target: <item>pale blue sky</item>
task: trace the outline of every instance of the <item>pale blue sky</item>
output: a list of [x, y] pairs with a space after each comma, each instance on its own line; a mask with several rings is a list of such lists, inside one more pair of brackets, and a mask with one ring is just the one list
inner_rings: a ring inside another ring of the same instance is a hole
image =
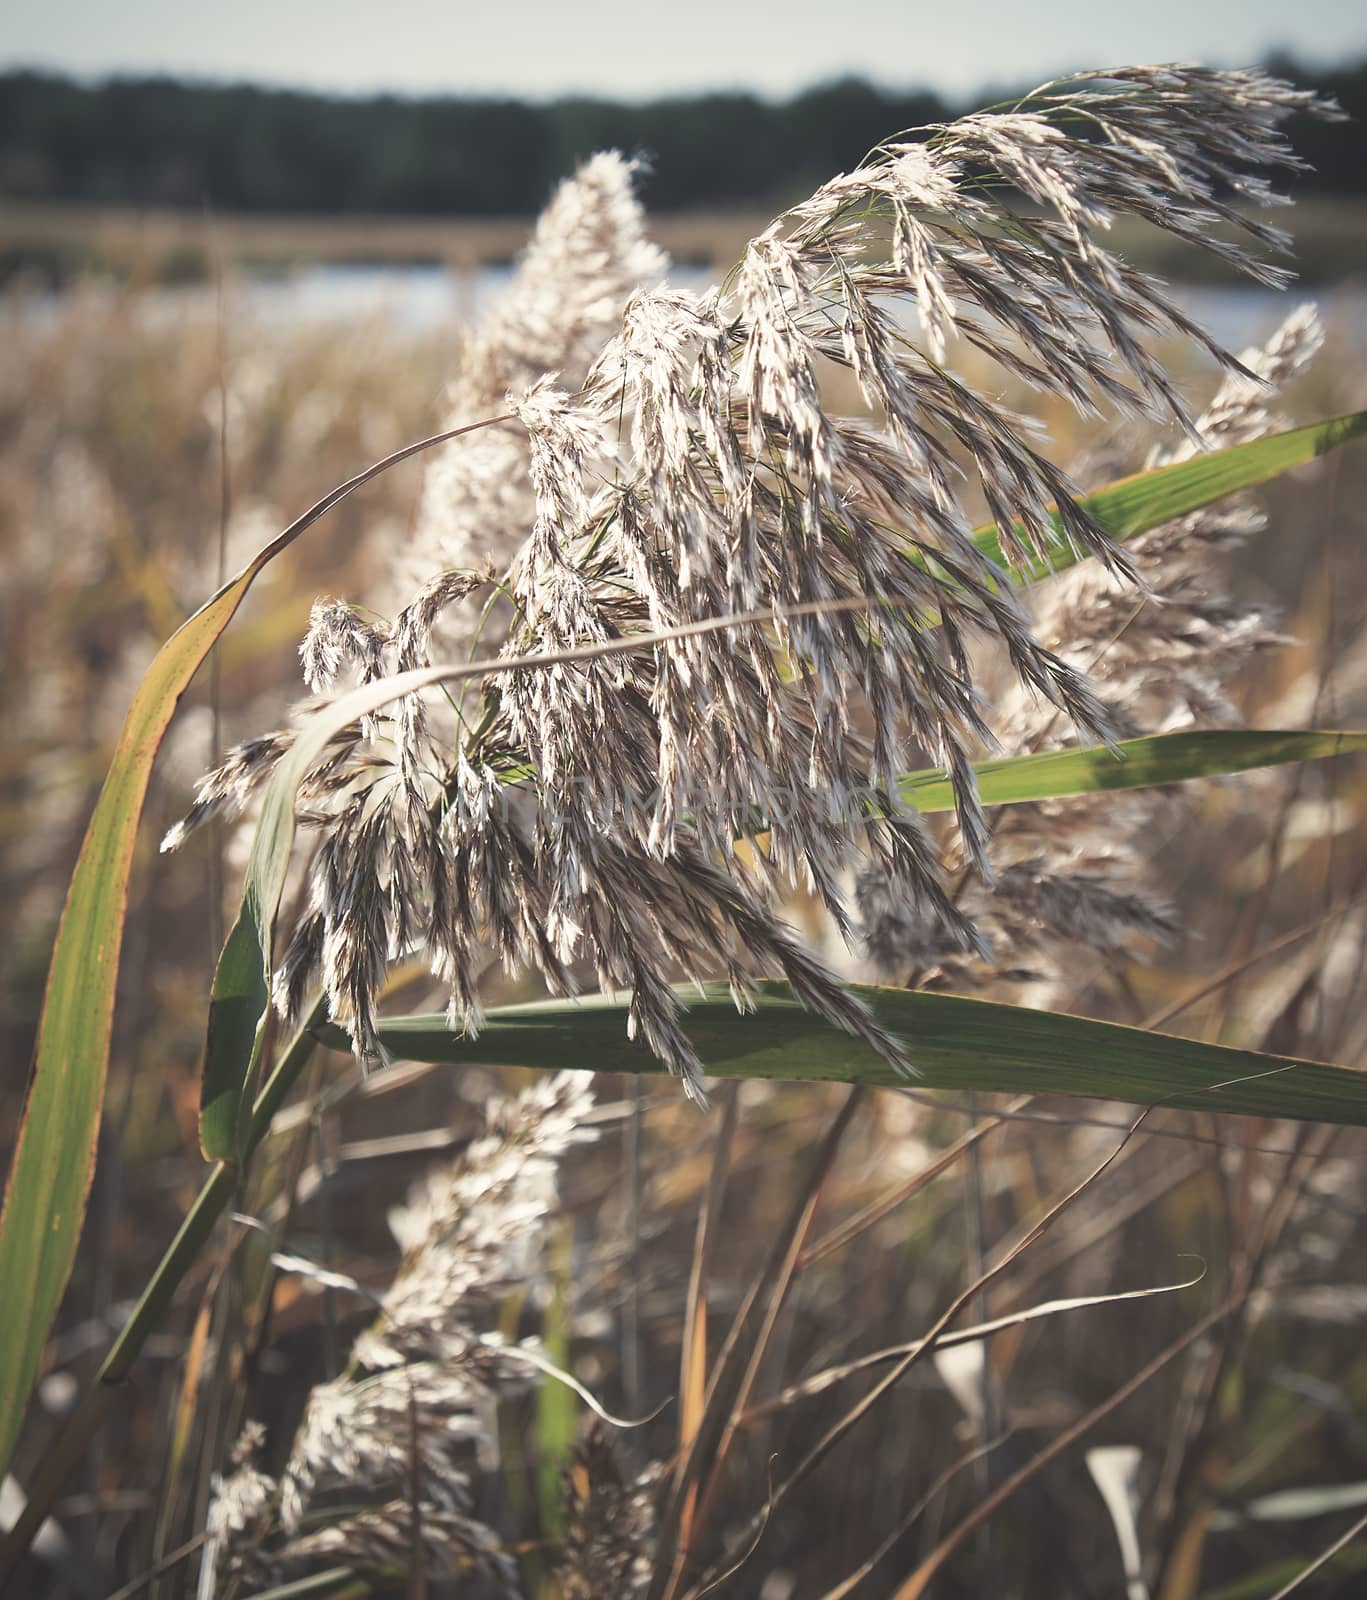
[[954, 92], [1041, 79], [1070, 68], [1173, 60], [1242, 65], [1281, 45], [1318, 64], [1367, 55], [1367, 3], [1351, 0], [1144, 0], [1139, 6], [1108, 0], [695, 0], [666, 5], [640, 0], [274, 0], [0, 0], [0, 65], [40, 65], [84, 75], [158, 71], [216, 79], [244, 79], [355, 91], [503, 91], [531, 97], [581, 90], [629, 98], [738, 85], [777, 95], [850, 71], [893, 85], [924, 83]]

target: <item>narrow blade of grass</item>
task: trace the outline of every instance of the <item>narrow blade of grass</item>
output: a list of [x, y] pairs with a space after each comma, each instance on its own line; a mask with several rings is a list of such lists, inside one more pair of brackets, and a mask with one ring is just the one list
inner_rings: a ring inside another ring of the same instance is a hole
[[259, 572], [284, 546], [284, 535], [264, 550], [175, 634], [155, 657], [134, 698], [73, 872], [51, 962], [29, 1094], [0, 1219], [0, 1280], [6, 1284], [0, 1319], [0, 1467], [8, 1461], [49, 1326], [69, 1276], [89, 1192], [108, 1059], [118, 965], [136, 833], [155, 755], [180, 697]]
[[[1069, 1015], [947, 995], [853, 986], [885, 1027], [905, 1040], [908, 1056], [919, 1071], [917, 1087], [1009, 1093], [1060, 1094], [1209, 1111], [1367, 1125], [1367, 1074], [1349, 1068], [1262, 1054]], [[477, 1040], [455, 1033], [440, 1015], [394, 1018], [380, 1025], [380, 1041], [396, 1058], [416, 1061], [663, 1074], [663, 1064], [626, 1037], [627, 1001], [600, 995], [577, 1001], [540, 1002], [491, 1011]], [[723, 1078], [843, 1082], [904, 1088], [908, 1081], [861, 1042], [805, 1010], [783, 982], [764, 982], [751, 1015], [737, 1014], [725, 983], [704, 985], [704, 994], [681, 985], [689, 1037], [709, 1074]], [[336, 1027], [325, 1030], [325, 1042], [340, 1048], [346, 1036]]]
[[[1244, 489], [1253, 488], [1367, 433], [1367, 412], [1357, 412], [1263, 437], [1257, 440], [1129, 476], [1081, 499], [1080, 504], [1100, 527], [1117, 541], [1125, 541]], [[1012, 571], [1013, 582], [1032, 582], [1073, 565], [1081, 556], [1062, 541], [1047, 561], [1037, 561]], [[996, 526], [986, 526], [973, 533], [974, 544], [990, 559], [1006, 565]], [[1054, 514], [1054, 525], [1062, 540], [1062, 520]]]
[[[543, 1375], [536, 1394], [537, 1465], [536, 1479], [541, 1528], [549, 1538], [560, 1538], [563, 1528], [561, 1477], [572, 1455], [580, 1410], [573, 1390], [556, 1379]], [[542, 1314], [541, 1341], [547, 1356], [562, 1372], [571, 1370], [570, 1321], [567, 1294], [573, 1268], [572, 1224], [564, 1223], [553, 1243], [549, 1294]]]
[[[1126, 740], [1115, 746], [1064, 750], [995, 759], [974, 764], [982, 802], [989, 805], [1010, 804], [1161, 785], [1239, 773], [1298, 761], [1317, 760], [1367, 750], [1367, 731], [1273, 731], [1239, 730], [1181, 732]], [[898, 784], [903, 800], [922, 812], [949, 811], [954, 805], [952, 787], [941, 770], [931, 768], [906, 775]]]
[[[1205, 1275], [1204, 1265], [1200, 1271], [1183, 1280], [1141, 1289], [1054, 1300], [1037, 1304], [991, 1321], [944, 1332], [934, 1343], [938, 1351], [972, 1344], [1033, 1321], [1104, 1306], [1178, 1292], [1198, 1285]], [[747, 1426], [801, 1400], [822, 1394], [843, 1381], [921, 1350], [925, 1340], [917, 1340], [869, 1353], [853, 1361], [812, 1374], [751, 1409], [742, 1420]]]

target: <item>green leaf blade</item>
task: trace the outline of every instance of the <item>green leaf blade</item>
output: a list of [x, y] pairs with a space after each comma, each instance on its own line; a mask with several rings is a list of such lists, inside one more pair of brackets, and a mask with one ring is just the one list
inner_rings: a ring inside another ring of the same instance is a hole
[[264, 560], [260, 557], [174, 634], [154, 660], [135, 695], [73, 871], [50, 965], [28, 1097], [0, 1217], [0, 1279], [6, 1291], [0, 1302], [0, 1471], [9, 1460], [49, 1328], [70, 1273], [90, 1189], [108, 1059], [118, 965], [137, 829], [155, 755], [182, 693], [231, 617]]
[[[1013, 804], [1162, 785], [1235, 774], [1294, 762], [1327, 759], [1367, 750], [1367, 732], [1330, 730], [1238, 730], [1183, 731], [1123, 741], [1113, 747], [1070, 749], [995, 759], [974, 764], [981, 801], [987, 805]], [[952, 810], [954, 802], [951, 785], [939, 769], [928, 769], [905, 776], [898, 787], [904, 801], [924, 813]]]
[[201, 1146], [208, 1159], [242, 1159], [248, 1154], [251, 1104], [261, 1063], [270, 995], [273, 927], [289, 864], [294, 836], [294, 795], [303, 772], [297, 745], [282, 764], [285, 773], [269, 785], [254, 840], [247, 879], [237, 916], [225, 942], [215, 972], [209, 1004], [199, 1121]]
[[269, 999], [269, 983], [263, 967], [261, 938], [252, 917], [236, 921], [223, 948], [214, 976], [209, 1009], [204, 1068], [201, 1083], [199, 1127], [202, 1152], [208, 1160], [231, 1160], [238, 1154], [238, 1126], [243, 1092], [251, 1071], [251, 1062], [258, 1054], [263, 1022]]
[[[1205, 507], [1239, 491], [1255, 487], [1367, 434], [1367, 413], [1351, 413], [1132, 475], [1079, 500], [1080, 505], [1107, 534], [1121, 542]], [[1047, 561], [1036, 560], [1012, 569], [1004, 556], [996, 526], [986, 526], [975, 531], [972, 538], [980, 551], [1009, 570], [1015, 583], [1033, 582], [1072, 565], [1081, 557], [1063, 541]], [[1053, 522], [1062, 541], [1063, 523], [1055, 512]]]
[[[886, 1028], [903, 1039], [920, 1076], [908, 1080], [861, 1042], [805, 1010], [782, 982], [763, 982], [753, 1014], [737, 1014], [725, 984], [705, 984], [703, 997], [681, 986], [688, 1035], [710, 1076], [788, 1081], [861, 1083], [875, 1087], [1068, 1095], [1225, 1113], [1367, 1125], [1367, 1073], [1339, 1066], [1267, 1055], [1090, 1019], [956, 996], [852, 986]], [[455, 1033], [441, 1016], [398, 1017], [381, 1024], [380, 1040], [396, 1058], [424, 1062], [663, 1074], [665, 1066], [626, 1037], [626, 1002], [596, 995], [577, 1002], [541, 1002], [491, 1011], [476, 1040]], [[346, 1036], [330, 1027], [324, 1042], [340, 1047]]]

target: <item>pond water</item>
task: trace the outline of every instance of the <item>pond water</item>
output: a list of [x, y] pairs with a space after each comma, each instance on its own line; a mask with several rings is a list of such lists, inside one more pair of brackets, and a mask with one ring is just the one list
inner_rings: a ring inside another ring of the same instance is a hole
[[[480, 315], [507, 288], [512, 268], [490, 267], [461, 277], [439, 266], [372, 266], [318, 265], [302, 269], [282, 279], [244, 279], [239, 290], [262, 316], [284, 315], [322, 321], [384, 315], [415, 331], [463, 324]], [[1294, 305], [1313, 298], [1340, 328], [1367, 339], [1367, 290], [1360, 285], [1275, 291], [1255, 285], [1236, 284], [1227, 286], [1177, 286], [1178, 303], [1226, 347], [1240, 348], [1271, 333]], [[696, 293], [716, 280], [707, 269], [678, 266], [670, 275], [670, 284]]]
[[[276, 275], [241, 274], [230, 282], [230, 308], [262, 320], [314, 324], [389, 321], [404, 332], [419, 333], [461, 327], [482, 314], [507, 287], [513, 270], [508, 266], [492, 266], [459, 275], [439, 265], [356, 265], [319, 263]], [[1178, 303], [1224, 346], [1237, 350], [1268, 335], [1295, 305], [1306, 299], [1316, 300], [1337, 335], [1367, 343], [1367, 287], [1359, 283], [1278, 292], [1253, 285], [1175, 286]], [[217, 292], [210, 286], [150, 289], [143, 297], [144, 310], [155, 318], [214, 313]], [[716, 281], [708, 269], [680, 265], [670, 273], [671, 285], [696, 292]], [[60, 310], [60, 294], [30, 301], [30, 312], [41, 319]]]

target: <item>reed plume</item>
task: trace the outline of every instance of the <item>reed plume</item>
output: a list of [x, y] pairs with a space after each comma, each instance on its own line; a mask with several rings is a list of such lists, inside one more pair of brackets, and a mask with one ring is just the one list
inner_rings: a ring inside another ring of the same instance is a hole
[[[568, 1149], [595, 1137], [584, 1121], [593, 1099], [584, 1077], [567, 1073], [543, 1079], [514, 1099], [489, 1106], [485, 1129], [458, 1160], [427, 1172], [388, 1220], [403, 1257], [389, 1285], [375, 1300], [375, 1319], [357, 1336], [342, 1374], [313, 1388], [278, 1474], [264, 1471], [265, 1430], [250, 1423], [237, 1444], [231, 1470], [217, 1481], [207, 1520], [209, 1550], [201, 1593], [213, 1595], [217, 1580], [276, 1583], [339, 1564], [405, 1568], [414, 1560], [415, 1529], [419, 1529], [429, 1577], [463, 1580], [462, 1593], [518, 1598], [517, 1566], [476, 1510], [480, 1471], [497, 1457], [496, 1404], [540, 1379], [545, 1363], [533, 1341], [508, 1341], [493, 1327], [502, 1296], [535, 1285], [543, 1276], [545, 1224], [557, 1206], [557, 1172]], [[294, 1257], [276, 1258], [283, 1265], [309, 1270]]]
[[[301, 816], [314, 835], [309, 905], [282, 958], [277, 1000], [290, 1010], [318, 974], [362, 1057], [379, 1054], [374, 1000], [388, 961], [421, 949], [450, 991], [453, 1024], [478, 1030], [481, 978], [491, 959], [536, 971], [554, 994], [596, 983], [632, 992], [629, 1029], [701, 1095], [701, 1073], [671, 982], [725, 975], [742, 1009], [758, 976], [782, 973], [805, 1004], [907, 1069], [916, 1043], [891, 1038], [782, 920], [776, 903], [793, 884], [809, 887], [849, 939], [870, 922], [869, 890], [910, 927], [931, 928], [937, 953], [984, 956], [987, 948], [965, 896], [947, 891], [938, 847], [897, 794], [896, 775], [919, 757], [947, 770], [957, 799], [957, 858], [989, 883], [988, 833], [970, 762], [994, 741], [978, 660], [988, 644], [1005, 655], [1019, 700], [1094, 741], [1123, 726], [1090, 680], [1077, 637], [1033, 622], [1000, 569], [971, 541], [964, 478], [982, 492], [1009, 563], [1084, 554], [1088, 582], [1147, 592], [1156, 558], [1116, 547], [1089, 516], [1035, 428], [947, 366], [952, 337], [1087, 415], [1110, 409], [1174, 420], [1197, 448], [1221, 425], [1193, 417], [1147, 342], [1158, 332], [1194, 339], [1242, 383], [1253, 374], [1190, 321], [1160, 282], [1131, 267], [1102, 242], [1114, 219], [1130, 215], [1210, 251], [1262, 284], [1286, 280], [1258, 251], [1284, 251], [1286, 236], [1242, 208], [1277, 203], [1266, 171], [1298, 166], [1277, 129], [1292, 112], [1335, 109], [1262, 73], [1167, 66], [1075, 75], [1014, 104], [897, 138], [818, 190], [751, 242], [727, 284], [702, 296], [645, 287], [611, 310], [650, 255], [622, 195], [623, 166], [609, 161], [608, 247], [572, 299], [617, 325], [580, 380], [581, 344], [566, 329], [536, 346], [516, 308], [486, 330], [481, 360], [510, 384], [509, 423], [488, 431], [430, 480], [423, 521], [461, 529], [394, 624], [372, 623], [335, 601], [318, 608], [303, 654], [311, 683], [323, 689], [344, 666], [369, 679], [426, 659], [439, 618], [455, 603], [501, 595], [510, 610], [478, 699], [452, 728], [409, 701], [336, 741], [302, 787]], [[235, 753], [201, 787], [190, 821], [247, 800], [294, 737], [289, 729]], [[1003, 878], [1030, 912], [1082, 925], [1081, 890], [1010, 864]], [[536, 670], [499, 668], [499, 658], [637, 637], [641, 647], [598, 661]], [[822, 378], [833, 366], [854, 376], [870, 416], [834, 414]], [[766, 618], [706, 636], [661, 640], [658, 633], [698, 619], [756, 613]], [[551, 258], [584, 215], [575, 206], [540, 229], [533, 252]], [[1133, 923], [1148, 913], [1091, 897], [1086, 913]]]

